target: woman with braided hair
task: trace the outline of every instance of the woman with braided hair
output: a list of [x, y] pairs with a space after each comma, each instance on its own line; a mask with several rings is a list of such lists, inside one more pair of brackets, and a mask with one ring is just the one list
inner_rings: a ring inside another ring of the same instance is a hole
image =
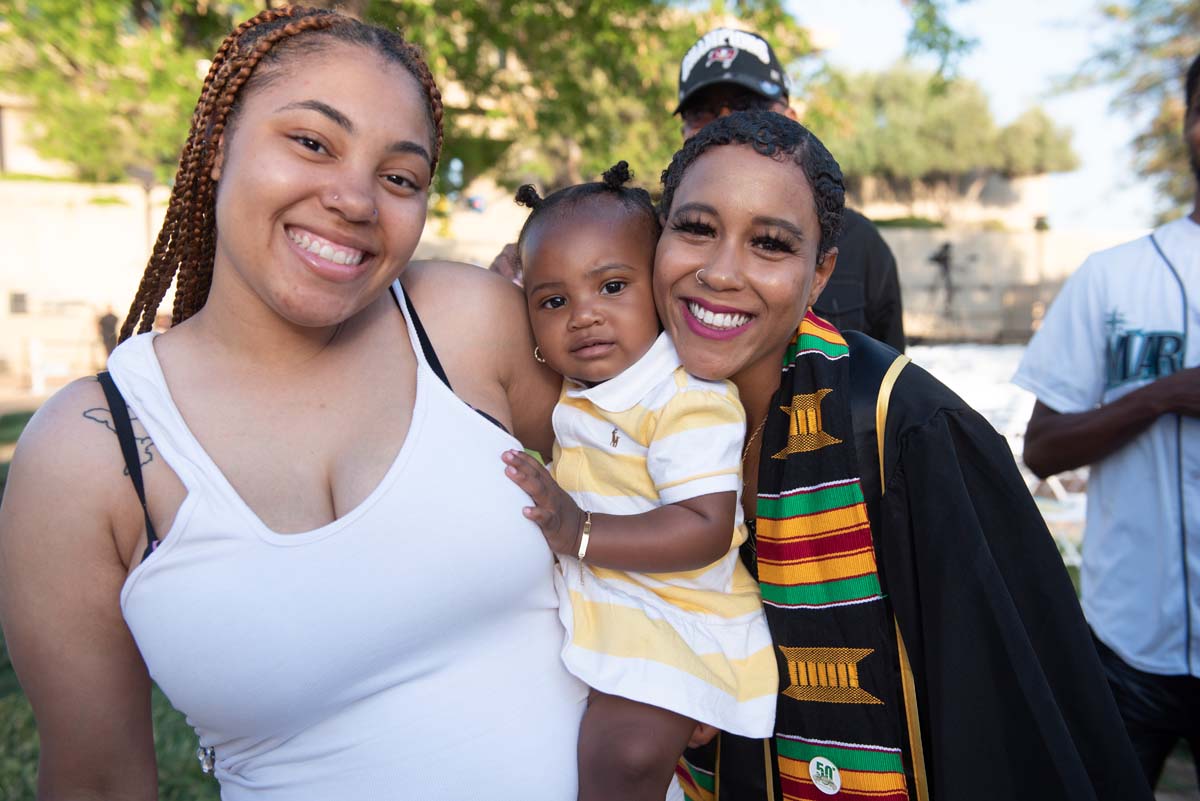
[[799, 123], [769, 111], [737, 112], [712, 122], [684, 145], [664, 173], [660, 208], [664, 229], [656, 251], [654, 282], [657, 307], [685, 368], [699, 378], [732, 380], [746, 411], [743, 507], [751, 533], [741, 556], [758, 579], [780, 677], [773, 737], [759, 740], [724, 732], [702, 750], [689, 750], [676, 775], [692, 801], [896, 801], [1123, 800], [1151, 798], [1129, 745], [1061, 559], [1002, 437], [948, 389], [890, 348], [860, 334], [839, 332], [810, 309], [835, 268], [844, 197], [841, 169], [824, 145]]
[[[67, 386], [41, 408], [19, 442], [0, 516], [0, 612], [14, 665], [34, 708], [41, 738], [40, 795], [44, 798], [154, 799], [157, 793], [149, 698], [152, 679], [187, 716], [199, 737], [201, 763], [217, 775], [223, 799], [500, 798], [566, 801], [576, 796], [576, 739], [588, 689], [563, 669], [552, 556], [536, 525], [523, 517], [524, 493], [504, 476], [500, 455], [523, 444], [547, 452], [558, 379], [536, 361], [520, 291], [484, 270], [453, 264], [408, 265], [425, 221], [427, 196], [442, 142], [440, 94], [418, 52], [398, 35], [328, 11], [286, 7], [261, 13], [235, 30], [217, 52], [197, 104], [165, 222], [106, 374]], [[160, 335], [148, 331], [171, 280], [176, 286], [172, 328]], [[471, 347], [436, 351], [434, 345], [460, 340], [466, 325], [479, 332]]]

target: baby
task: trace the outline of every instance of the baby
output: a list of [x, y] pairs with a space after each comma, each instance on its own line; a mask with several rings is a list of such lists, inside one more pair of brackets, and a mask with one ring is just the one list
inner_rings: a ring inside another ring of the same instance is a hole
[[537, 358], [564, 376], [564, 387], [552, 418], [556, 440], [551, 474], [527, 453], [505, 452], [506, 472], [532, 499], [524, 514], [538, 524], [559, 561], [556, 582], [566, 634], [563, 658], [568, 669], [593, 689], [579, 734], [580, 801], [621, 798], [662, 801], [678, 758], [704, 725], [759, 739], [772, 735], [778, 682], [775, 659], [756, 584], [737, 556], [745, 537], [740, 498], [745, 416], [732, 383], [697, 380], [682, 369], [670, 338], [661, 331], [650, 286], [660, 222], [647, 191], [625, 186], [631, 176], [625, 161], [605, 172], [603, 181], [570, 186], [541, 199], [529, 184], [518, 190], [517, 201], [532, 208], [517, 244]]

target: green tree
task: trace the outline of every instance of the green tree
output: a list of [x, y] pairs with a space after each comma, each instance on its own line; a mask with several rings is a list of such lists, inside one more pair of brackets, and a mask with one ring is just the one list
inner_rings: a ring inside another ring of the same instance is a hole
[[909, 55], [932, 54], [938, 61], [937, 74], [939, 78], [950, 78], [956, 75], [959, 61], [973, 50], [978, 43], [976, 39], [963, 36], [950, 25], [946, 18], [947, 8], [953, 2], [962, 3], [970, 0], [901, 0], [908, 8], [914, 21], [907, 37], [907, 48]]
[[1108, 84], [1116, 86], [1118, 93], [1113, 105], [1114, 112], [1132, 115], [1144, 121], [1142, 129], [1133, 142], [1136, 174], [1154, 182], [1163, 200], [1161, 218], [1166, 219], [1183, 214], [1193, 201], [1195, 188], [1182, 139], [1182, 126], [1185, 109], [1184, 80], [1188, 66], [1200, 52], [1200, 0], [1130, 0], [1104, 4], [1099, 11], [1111, 34], [1088, 62], [1083, 65], [1069, 86], [1080, 87]]
[[[454, 156], [463, 160], [465, 180], [490, 169], [508, 184], [539, 178], [548, 188], [594, 176], [620, 158], [628, 160], [645, 184], [652, 185], [679, 142], [678, 121], [672, 118], [679, 57], [704, 30], [732, 22], [766, 35], [787, 65], [811, 53], [808, 35], [779, 0], [603, 0], [584, 3], [565, 0], [309, 0], [319, 5], [336, 6], [372, 21], [400, 28], [424, 49], [447, 99], [445, 166]], [[237, 0], [0, 0], [0, 87], [33, 100], [38, 148], [43, 155], [73, 163], [83, 179], [108, 181], [153, 171], [160, 180], [170, 180], [210, 53], [233, 25], [266, 4]], [[945, 54], [967, 47], [942, 21], [944, 0], [907, 0], [914, 17], [911, 47]]]
[[1000, 131], [997, 143], [1002, 172], [1010, 176], [1021, 176], [1073, 170], [1079, 166], [1079, 159], [1071, 148], [1069, 131], [1057, 126], [1041, 107], [1034, 107], [1025, 112], [1007, 127]]
[[191, 3], [145, 0], [0, 0], [0, 82], [7, 91], [32, 99], [35, 143], [41, 155], [74, 164], [84, 180], [113, 181], [152, 172], [162, 181], [172, 174], [213, 43], [254, 5], [234, 2]]
[[[461, 3], [454, 0], [375, 0], [367, 4], [366, 17], [382, 24], [398, 24], [429, 53], [432, 69], [448, 90], [448, 154], [459, 155], [466, 163], [466, 179], [491, 166], [505, 184], [538, 179], [547, 189], [592, 178], [621, 158], [631, 162], [642, 183], [652, 185], [679, 143], [678, 122], [672, 118], [679, 58], [700, 34], [732, 17], [770, 37], [779, 49], [794, 58], [810, 51], [807, 36], [778, 0], [751, 0], [735, 3], [714, 2], [700, 10], [694, 4], [656, 0], [594, 0], [588, 3], [559, 0]], [[488, 160], [503, 151], [496, 165]]]
[[986, 96], [976, 83], [962, 78], [945, 79], [903, 63], [881, 73], [846, 74], [835, 70], [824, 71], [805, 89], [810, 101], [804, 118], [836, 155], [853, 188], [858, 188], [865, 177], [880, 180], [899, 198], [920, 192], [967, 196], [980, 190], [987, 176], [996, 173], [1012, 177], [1073, 169], [1078, 162], [1071, 148], [1069, 132], [1056, 126], [1041, 109], [1031, 109], [1007, 127], [999, 128], [993, 119]]
[[[511, 182], [536, 177], [553, 186], [594, 176], [619, 158], [625, 158], [652, 184], [678, 142], [677, 122], [671, 120], [678, 58], [703, 29], [733, 16], [771, 36], [780, 48], [795, 57], [808, 51], [807, 37], [778, 0], [713, 1], [707, 8], [664, 0], [597, 0], [585, 4], [560, 0], [358, 0], [342, 2], [315, 0], [315, 5], [336, 6], [374, 22], [399, 27], [425, 51], [448, 100], [446, 162], [456, 155], [465, 162], [467, 179], [499, 162], [500, 172]], [[70, 162], [84, 180], [115, 181], [152, 169], [165, 181], [173, 171], [210, 53], [235, 23], [264, 7], [264, 2], [196, 0], [0, 0], [0, 86], [33, 101], [37, 148], [45, 156]]]

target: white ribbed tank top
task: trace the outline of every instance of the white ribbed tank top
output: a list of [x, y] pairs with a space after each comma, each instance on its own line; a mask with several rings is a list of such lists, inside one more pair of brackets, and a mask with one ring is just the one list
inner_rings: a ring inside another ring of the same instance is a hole
[[188, 492], [162, 545], [131, 573], [121, 593], [122, 610], [151, 675], [216, 756], [216, 772], [224, 801], [321, 801], [381, 799], [569, 801], [577, 797], [576, 744], [587, 688], [567, 673], [559, 657], [563, 639], [552, 581], [554, 561], [538, 528], [521, 515], [528, 498], [504, 474], [500, 453], [520, 444], [456, 397], [429, 367], [408, 314], [404, 314], [419, 370], [411, 426], [399, 453], [376, 489], [355, 510], [309, 533], [281, 534], [270, 531], [239, 496], [189, 430], [170, 395], [149, 333], [132, 338], [113, 351], [108, 366], [122, 394]]

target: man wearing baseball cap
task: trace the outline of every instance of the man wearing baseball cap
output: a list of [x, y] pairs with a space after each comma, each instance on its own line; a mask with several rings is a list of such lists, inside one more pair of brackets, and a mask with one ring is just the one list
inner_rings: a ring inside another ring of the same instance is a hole
[[[719, 28], [704, 35], [686, 52], [679, 67], [679, 104], [674, 112], [680, 116], [685, 141], [714, 119], [736, 111], [752, 109], [771, 110], [797, 120], [796, 112], [788, 105], [790, 90], [788, 76], [769, 43], [755, 33], [728, 28]], [[816, 304], [816, 312], [841, 330], [858, 330], [903, 352], [905, 346], [899, 283], [894, 256], [874, 226], [863, 215], [846, 208], [836, 270]]]

